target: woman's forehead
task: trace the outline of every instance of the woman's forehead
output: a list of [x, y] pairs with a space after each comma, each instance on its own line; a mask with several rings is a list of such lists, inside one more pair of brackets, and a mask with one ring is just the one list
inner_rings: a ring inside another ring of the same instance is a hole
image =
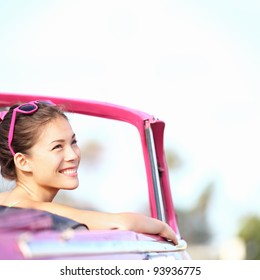
[[74, 134], [73, 130], [69, 122], [69, 121], [64, 118], [60, 117], [60, 118], [55, 119], [50, 122], [44, 126], [43, 125], [41, 135], [39, 141], [54, 141], [58, 139], [62, 139], [65, 140], [68, 138], [72, 138]]

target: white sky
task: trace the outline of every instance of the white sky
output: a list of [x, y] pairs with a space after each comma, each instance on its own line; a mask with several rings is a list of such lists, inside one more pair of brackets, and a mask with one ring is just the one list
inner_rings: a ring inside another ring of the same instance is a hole
[[188, 207], [193, 204], [206, 184], [212, 181], [216, 186], [215, 196], [210, 214], [211, 219], [219, 231], [232, 235], [237, 217], [253, 211], [259, 214], [260, 178], [259, 166], [260, 150], [260, 135], [258, 131], [260, 126], [259, 94], [260, 46], [260, 2], [256, 0], [185, 1], [179, 0], [146, 1], [142, 0], [130, 1], [47, 0], [43, 1], [33, 0], [0, 0], [0, 91], [70, 96], [107, 101], [136, 108], [155, 115], [166, 122], [166, 146], [175, 150], [182, 158], [184, 162], [183, 168], [172, 175], [174, 200], [177, 206]]

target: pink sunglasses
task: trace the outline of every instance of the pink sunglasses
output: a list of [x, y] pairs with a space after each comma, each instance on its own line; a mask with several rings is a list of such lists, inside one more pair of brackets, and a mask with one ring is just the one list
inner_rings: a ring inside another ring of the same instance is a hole
[[[12, 143], [15, 125], [17, 111], [18, 113], [27, 114], [32, 114], [38, 110], [38, 108], [37, 104], [41, 103], [42, 104], [46, 104], [52, 106], [57, 106], [53, 102], [49, 100], [44, 101], [40, 101], [36, 100], [38, 101], [33, 101], [26, 103], [20, 105], [13, 110], [8, 137], [8, 144], [10, 151], [14, 157], [15, 153], [12, 147]], [[3, 114], [4, 115], [5, 115], [4, 111]]]

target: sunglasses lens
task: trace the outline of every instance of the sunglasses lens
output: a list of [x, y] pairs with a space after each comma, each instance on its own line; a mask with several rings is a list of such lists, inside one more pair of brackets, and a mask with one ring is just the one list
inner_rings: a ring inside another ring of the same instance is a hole
[[33, 111], [33, 110], [37, 109], [37, 106], [35, 104], [31, 104], [27, 103], [29, 104], [24, 104], [19, 107], [20, 110], [27, 112]]

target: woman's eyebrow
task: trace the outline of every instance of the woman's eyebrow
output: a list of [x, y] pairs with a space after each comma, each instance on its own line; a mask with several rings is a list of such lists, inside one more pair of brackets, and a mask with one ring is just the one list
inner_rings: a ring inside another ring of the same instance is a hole
[[[49, 145], [50, 145], [57, 142], [65, 142], [65, 139], [56, 139], [58, 140], [54, 140], [49, 143]], [[71, 138], [72, 140], [76, 138], [76, 137], [75, 133], [74, 133]]]

